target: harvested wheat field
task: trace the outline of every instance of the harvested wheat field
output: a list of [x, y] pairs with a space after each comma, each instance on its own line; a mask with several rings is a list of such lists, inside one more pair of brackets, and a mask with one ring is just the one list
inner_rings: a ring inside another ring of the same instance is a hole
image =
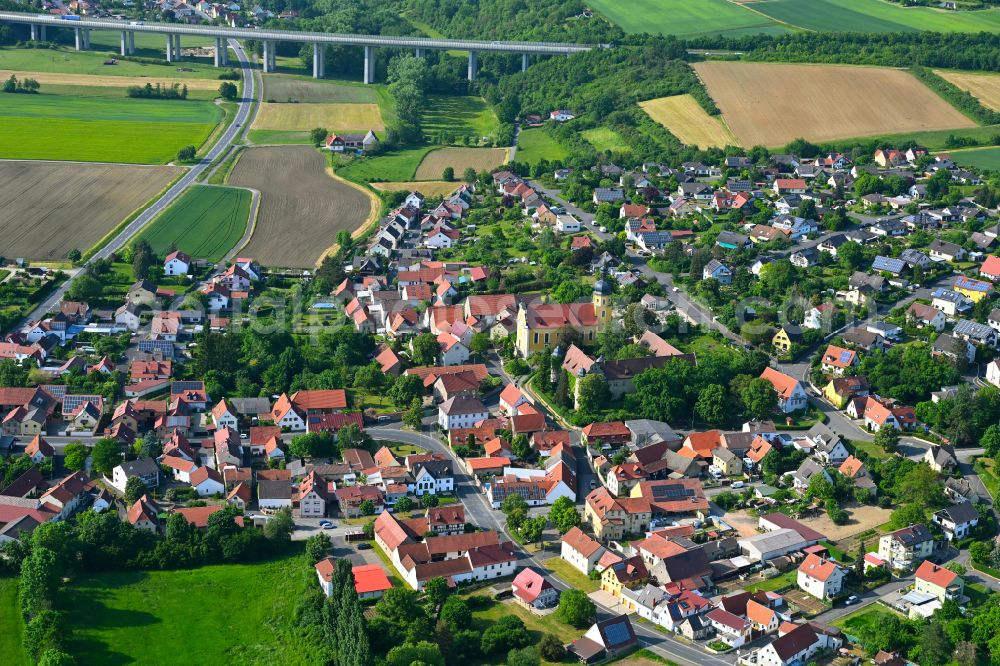
[[887, 68], [821, 65], [747, 63], [712, 61], [695, 63], [694, 67], [722, 112], [724, 120], [742, 145], [782, 146], [797, 138], [821, 141], [886, 134], [973, 127], [974, 123], [905, 71]]
[[167, 186], [172, 180], [183, 172], [181, 168], [161, 166], [152, 167], [93, 163], [54, 163], [27, 161], [0, 161], [0, 235], [4, 256], [50, 261], [63, 260], [73, 248], [84, 252], [96, 244], [128, 216]]
[[311, 104], [262, 103], [252, 128], [258, 130], [310, 131], [314, 128], [321, 127], [333, 130], [380, 131], [385, 127], [377, 104], [309, 103]]
[[640, 107], [656, 122], [662, 125], [683, 143], [703, 149], [711, 147], [723, 147], [727, 145], [738, 145], [737, 140], [720, 119], [707, 113], [692, 95], [685, 94], [649, 100], [640, 103]]
[[380, 191], [403, 191], [407, 192], [418, 191], [426, 196], [445, 196], [450, 194], [462, 184], [458, 182], [446, 181], [411, 181], [407, 182], [375, 182], [371, 183], [372, 187]]
[[934, 70], [935, 73], [959, 88], [970, 93], [975, 97], [985, 106], [995, 111], [1000, 111], [1000, 75], [988, 73], [976, 73], [940, 70]]
[[34, 79], [41, 84], [58, 85], [72, 85], [102, 87], [127, 87], [133, 85], [144, 85], [148, 83], [154, 84], [158, 83], [168, 86], [175, 84], [186, 85], [190, 91], [203, 90], [218, 90], [220, 81], [210, 79], [176, 79], [157, 77], [146, 77], [108, 76], [43, 72], [19, 71], [0, 69], [0, 78], [5, 80], [13, 74], [19, 79], [30, 78]]
[[478, 172], [490, 170], [506, 162], [508, 157], [508, 150], [504, 148], [466, 148], [450, 147], [435, 150], [427, 154], [420, 163], [415, 174], [415, 180], [429, 180], [441, 178], [443, 172], [446, 167], [452, 167], [455, 174], [460, 176], [465, 169], [471, 166]]
[[337, 232], [343, 230], [354, 231], [366, 223], [376, 211], [368, 194], [353, 186], [328, 174], [325, 157], [309, 146], [248, 147], [242, 154], [229, 179], [229, 184], [256, 189], [262, 193], [255, 227], [250, 240], [240, 253], [253, 257], [266, 266], [300, 268], [312, 268], [334, 243]]

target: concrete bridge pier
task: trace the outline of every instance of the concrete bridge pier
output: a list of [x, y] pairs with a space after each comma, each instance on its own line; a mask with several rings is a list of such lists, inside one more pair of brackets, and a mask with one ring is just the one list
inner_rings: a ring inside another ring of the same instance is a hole
[[528, 67], [529, 63], [529, 54], [526, 53], [522, 54], [521, 72], [525, 71]]
[[30, 24], [31, 40], [34, 41], [46, 41], [46, 26], [37, 24]]
[[313, 48], [313, 77], [318, 79], [325, 77], [325, 51], [323, 46], [318, 43], [314, 43]]
[[275, 43], [272, 41], [263, 41], [263, 72], [268, 73], [274, 72], [275, 68]]
[[213, 63], [216, 68], [225, 65], [223, 60], [225, 53], [226, 46], [224, 38], [215, 38], [215, 45], [213, 57]]
[[90, 32], [90, 28], [86, 28], [82, 30], [83, 34], [83, 44], [85, 50], [89, 50], [91, 47]]
[[128, 51], [129, 55], [135, 55], [136, 50], [135, 45], [135, 31], [128, 31]]
[[426, 50], [422, 48], [416, 48], [415, 51], [415, 56], [419, 58], [423, 58], [426, 54]]
[[364, 46], [364, 83], [369, 84], [374, 82], [375, 74], [375, 67], [374, 46]]
[[166, 58], [169, 64], [175, 61], [173, 34], [166, 34]]
[[467, 77], [469, 81], [474, 81], [476, 78], [478, 67], [478, 55], [476, 51], [470, 51], [468, 58], [468, 68]]
[[176, 61], [180, 61], [182, 59], [181, 46], [181, 35], [179, 34], [172, 35], [173, 39], [174, 57]]
[[81, 28], [74, 28], [75, 42], [75, 47], [77, 51], [83, 50], [83, 39], [82, 32]]
[[128, 31], [121, 31], [120, 40], [120, 55], [123, 56], [129, 55], [128, 48]]

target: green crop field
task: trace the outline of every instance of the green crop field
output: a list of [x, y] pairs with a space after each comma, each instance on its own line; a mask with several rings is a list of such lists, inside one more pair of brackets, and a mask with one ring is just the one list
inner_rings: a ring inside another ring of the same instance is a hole
[[951, 11], [925, 7], [905, 7], [881, 0], [768, 0], [754, 3], [752, 8], [779, 21], [810, 30], [821, 31], [893, 32], [926, 30], [940, 32], [1000, 32], [1000, 10]]
[[[107, 53], [88, 51], [81, 52], [65, 49], [35, 49], [1, 48], [0, 53], [0, 69], [8, 70], [38, 72], [51, 72], [108, 76], [134, 76], [159, 77], [165, 79], [188, 78], [217, 79], [220, 70], [203, 63], [187, 62], [180, 67], [191, 71], [178, 71], [178, 67], [174, 65], [145, 64], [120, 60], [114, 65], [106, 65]], [[92, 44], [98, 32], [92, 32]]]
[[143, 231], [141, 237], [149, 242], [154, 251], [160, 255], [166, 254], [172, 245], [194, 258], [217, 262], [238, 242], [245, 232], [250, 212], [251, 194], [248, 189], [199, 185], [189, 189]]
[[630, 148], [616, 131], [606, 127], [598, 127], [586, 130], [580, 134], [599, 152], [609, 151], [616, 152], [630, 152]]
[[989, 170], [1000, 170], [1000, 147], [989, 147], [966, 150], [954, 151], [949, 153], [953, 160], [959, 165]]
[[257, 564], [208, 566], [192, 570], [113, 573], [80, 577], [67, 586], [61, 606], [73, 631], [66, 650], [81, 664], [143, 664], [160, 666], [195, 664], [280, 664], [292, 666], [325, 663], [328, 657], [317, 644], [317, 640], [294, 625], [293, 615], [297, 600], [304, 590], [306, 575], [314, 585], [317, 579], [305, 557], [300, 555]]
[[442, 134], [454, 137], [465, 136], [480, 137], [494, 135], [500, 126], [497, 117], [481, 97], [469, 96], [429, 96], [422, 121], [423, 132], [432, 138]]
[[514, 161], [535, 164], [544, 159], [550, 161], [565, 159], [568, 155], [568, 149], [551, 137], [544, 129], [539, 127], [522, 130], [518, 138], [518, 147]]
[[786, 28], [746, 7], [723, 0], [595, 0], [589, 3], [591, 7], [630, 33], [655, 33], [685, 36], [722, 33], [727, 36], [751, 35], [760, 33], [775, 34], [787, 32]]
[[[0, 159], [45, 159], [139, 163], [164, 163], [174, 159], [179, 148], [189, 144], [200, 146], [223, 117], [223, 112], [211, 102], [191, 100], [163, 100], [131, 99], [112, 87], [113, 96], [101, 97], [66, 94], [6, 95], [0, 110]], [[71, 86], [60, 86], [60, 93], [73, 90]]]
[[27, 666], [31, 663], [25, 654], [22, 647], [22, 639], [24, 626], [17, 600], [17, 592], [18, 582], [16, 578], [2, 578], [0, 582], [0, 625], [3, 629], [0, 633], [0, 653], [3, 663], [8, 666]]
[[376, 157], [355, 158], [345, 165], [337, 169], [337, 173], [344, 178], [356, 182], [388, 181], [392, 182], [412, 180], [420, 163], [424, 157], [433, 147], [423, 147], [388, 151]]

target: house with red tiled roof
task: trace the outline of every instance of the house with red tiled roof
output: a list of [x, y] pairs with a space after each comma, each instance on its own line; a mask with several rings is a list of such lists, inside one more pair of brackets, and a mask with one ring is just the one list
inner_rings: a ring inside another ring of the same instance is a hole
[[833, 345], [828, 345], [821, 358], [821, 366], [823, 371], [837, 376], [843, 375], [846, 371], [859, 365], [859, 360], [857, 352]]
[[616, 447], [628, 443], [631, 439], [631, 432], [623, 421], [614, 421], [612, 422], [595, 422], [590, 424], [583, 428], [581, 432], [585, 443], [589, 446], [597, 446], [598, 443], [612, 447]]
[[916, 425], [916, 416], [913, 408], [907, 406], [889, 407], [874, 396], [869, 396], [865, 403], [863, 415], [866, 427], [873, 432], [878, 432], [882, 427], [892, 426], [900, 430], [912, 430]]
[[964, 588], [964, 581], [961, 576], [946, 568], [938, 565], [926, 559], [916, 570], [915, 575], [914, 591], [934, 596], [942, 603], [947, 600], [959, 600], [963, 596]]
[[306, 425], [304, 417], [285, 393], [282, 393], [274, 405], [271, 411], [271, 417], [275, 424], [284, 430], [295, 431], [302, 431], [306, 429]]
[[158, 531], [158, 515], [160, 510], [157, 504], [146, 495], [144, 495], [129, 508], [125, 519], [135, 528], [149, 531], [154, 533]]
[[828, 600], [838, 596], [841, 592], [846, 571], [832, 560], [821, 557], [814, 553], [809, 553], [800, 565], [797, 572], [797, 583], [800, 588], [817, 599]]
[[808, 397], [800, 382], [792, 377], [773, 368], [766, 367], [760, 377], [771, 383], [778, 396], [778, 409], [784, 413], [788, 414], [807, 407], [808, 403]]
[[561, 542], [561, 558], [585, 575], [589, 575], [607, 550], [597, 541], [584, 533], [579, 527], [574, 527], [563, 536]]

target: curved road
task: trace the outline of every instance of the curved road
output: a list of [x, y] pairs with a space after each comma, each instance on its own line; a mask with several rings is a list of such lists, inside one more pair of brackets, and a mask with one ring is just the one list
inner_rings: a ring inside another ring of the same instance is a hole
[[[139, 215], [124, 229], [84, 264], [85, 267], [96, 260], [106, 258], [119, 250], [149, 222], [172, 203], [192, 185], [196, 183], [199, 176], [242, 135], [249, 120], [256, 93], [256, 81], [248, 55], [237, 41], [231, 39], [230, 44], [237, 56], [242, 73], [243, 93], [234, 119], [199, 163], [193, 166], [157, 200]], [[25, 321], [38, 320], [59, 303], [76, 277], [85, 271], [80, 270], [72, 276], [31, 312]]]
[[[468, 522], [485, 529], [492, 529], [501, 534], [508, 534], [500, 512], [492, 509], [483, 493], [478, 490], [451, 449], [435, 436], [401, 429], [400, 424], [396, 423], [370, 428], [366, 432], [377, 440], [392, 441], [419, 446], [434, 453], [442, 453], [452, 462], [456, 495], [465, 507]], [[681, 642], [670, 636], [653, 629], [647, 624], [634, 623], [633, 627], [641, 645], [683, 666], [731, 666], [734, 660], [731, 656], [721, 656], [709, 654], [696, 646]], [[544, 561], [521, 549], [523, 564], [545, 570], [556, 588], [563, 590], [573, 587], [560, 579], [544, 565]], [[619, 613], [598, 603], [599, 614], [602, 619]]]

